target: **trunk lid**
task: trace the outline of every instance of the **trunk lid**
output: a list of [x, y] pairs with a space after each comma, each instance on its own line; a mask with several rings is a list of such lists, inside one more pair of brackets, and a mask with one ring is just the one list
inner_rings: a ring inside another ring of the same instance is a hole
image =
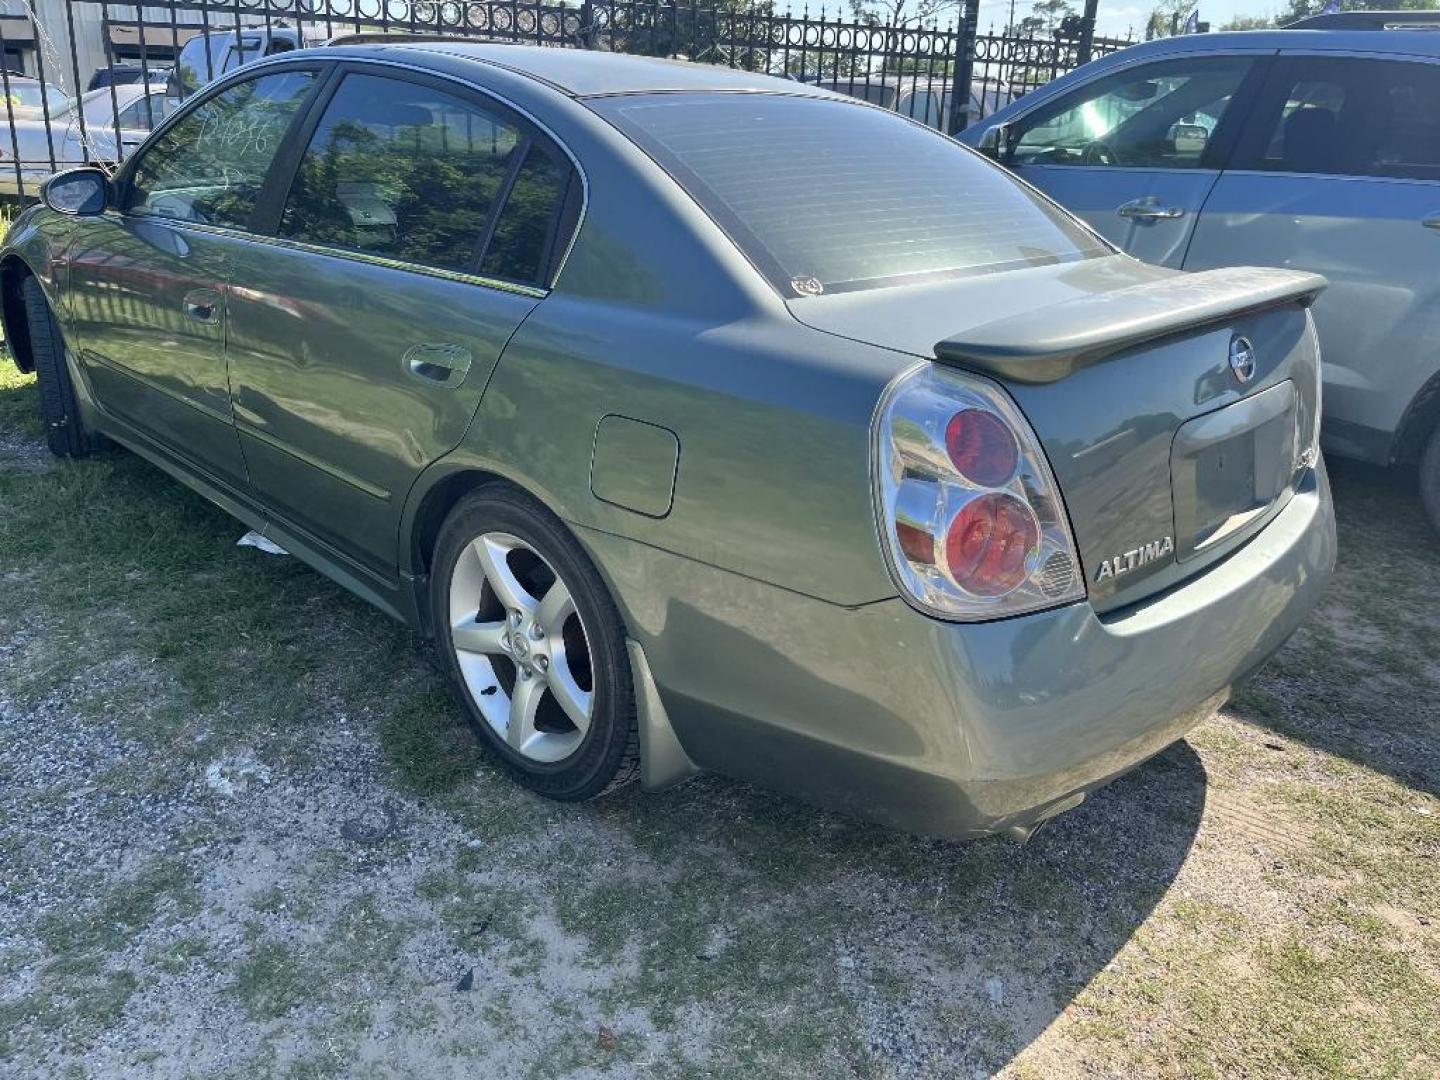
[[[980, 373], [1005, 385], [1034, 428], [1064, 497], [1092, 605], [1101, 612], [1128, 605], [1184, 580], [1242, 544], [1284, 506], [1293, 491], [1317, 416], [1319, 356], [1306, 307], [1326, 283], [1314, 274], [1244, 268], [1183, 275], [1117, 257], [924, 287], [841, 295], [828, 311], [812, 297], [790, 303], [801, 322]], [[1231, 344], [1241, 337], [1250, 343], [1254, 368], [1243, 382], [1230, 366]]]

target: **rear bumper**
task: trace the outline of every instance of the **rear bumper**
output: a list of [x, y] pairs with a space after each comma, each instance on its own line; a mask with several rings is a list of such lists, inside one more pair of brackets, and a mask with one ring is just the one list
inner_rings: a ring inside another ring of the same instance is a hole
[[656, 683], [683, 749], [700, 767], [752, 780], [830, 807], [924, 834], [970, 836], [1030, 826], [1165, 747], [1218, 708], [1232, 687], [1266, 660], [1296, 630], [1331, 576], [1336, 547], [1333, 513], [1322, 468], [1263, 531], [1218, 564], [1158, 597], [1100, 616], [1086, 603], [994, 623], [964, 625], [931, 620], [897, 599], [847, 610], [612, 537], [584, 534], [652, 664]]

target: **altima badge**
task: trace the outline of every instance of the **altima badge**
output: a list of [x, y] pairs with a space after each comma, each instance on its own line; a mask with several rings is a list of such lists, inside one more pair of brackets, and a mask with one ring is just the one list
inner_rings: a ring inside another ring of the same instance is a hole
[[1248, 384], [1254, 377], [1256, 366], [1256, 359], [1254, 349], [1251, 343], [1246, 337], [1237, 335], [1231, 339], [1228, 358], [1230, 368], [1240, 385]]
[[1118, 577], [1136, 570], [1140, 567], [1174, 552], [1173, 538], [1167, 535], [1160, 539], [1102, 561], [1095, 579], [1097, 584], [1111, 577]]

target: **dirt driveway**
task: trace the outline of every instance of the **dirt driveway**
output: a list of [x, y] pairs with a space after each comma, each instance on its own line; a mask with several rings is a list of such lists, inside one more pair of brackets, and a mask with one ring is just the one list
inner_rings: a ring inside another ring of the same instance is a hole
[[40, 448], [32, 383], [0, 364], [0, 1076], [184, 1077], [970, 1076], [1435, 1076], [1440, 1056], [1440, 545], [1430, 538], [1402, 476], [1337, 467], [1343, 565], [1325, 607], [1224, 714], [1021, 847], [997, 840], [962, 847], [884, 832], [714, 777], [654, 797], [633, 792], [581, 808], [552, 805], [520, 792], [479, 755], [419, 641], [295, 561], [233, 546], [242, 529], [155, 470], [124, 454], [57, 468]]

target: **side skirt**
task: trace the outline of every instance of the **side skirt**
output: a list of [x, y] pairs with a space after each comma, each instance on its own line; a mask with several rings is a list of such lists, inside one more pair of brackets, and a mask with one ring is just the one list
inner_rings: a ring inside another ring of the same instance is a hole
[[271, 539], [311, 567], [388, 615], [414, 628], [420, 625], [412, 589], [385, 584], [365, 573], [351, 568], [344, 556], [297, 529], [277, 520], [247, 496], [198, 472], [135, 427], [96, 407], [91, 414], [97, 429], [205, 498], [252, 529]]

